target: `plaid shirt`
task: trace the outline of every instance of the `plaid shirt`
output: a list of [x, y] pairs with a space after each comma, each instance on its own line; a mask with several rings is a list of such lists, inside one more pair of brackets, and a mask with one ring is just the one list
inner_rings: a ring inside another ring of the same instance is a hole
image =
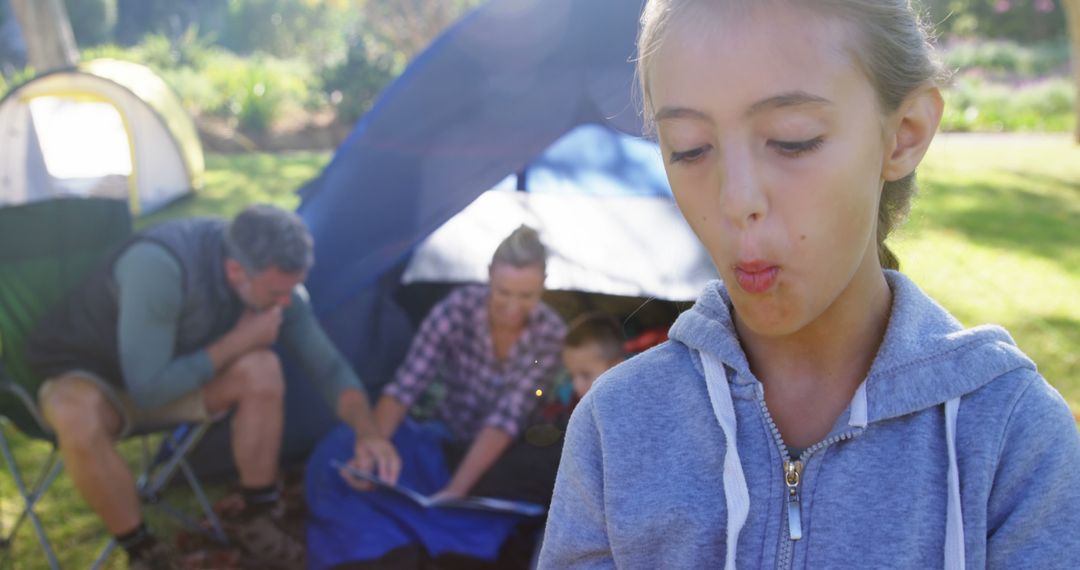
[[496, 361], [488, 320], [488, 287], [473, 285], [458, 288], [432, 309], [414, 338], [404, 363], [398, 369], [394, 380], [383, 392], [410, 408], [438, 375], [445, 382], [446, 394], [433, 413], [462, 441], [473, 441], [483, 427], [495, 427], [514, 437], [537, 403], [536, 389], [546, 389], [560, 362], [561, 343], [566, 328], [560, 317], [547, 305], [540, 303], [530, 316], [522, 333], [503, 362]]

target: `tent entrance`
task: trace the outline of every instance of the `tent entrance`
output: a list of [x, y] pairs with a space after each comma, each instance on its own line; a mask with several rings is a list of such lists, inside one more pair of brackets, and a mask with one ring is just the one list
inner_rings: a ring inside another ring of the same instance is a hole
[[33, 135], [37, 141], [54, 196], [93, 196], [125, 200], [129, 199], [133, 168], [131, 139], [124, 118], [114, 105], [104, 100], [82, 95], [76, 97], [50, 96], [36, 96], [28, 102]]

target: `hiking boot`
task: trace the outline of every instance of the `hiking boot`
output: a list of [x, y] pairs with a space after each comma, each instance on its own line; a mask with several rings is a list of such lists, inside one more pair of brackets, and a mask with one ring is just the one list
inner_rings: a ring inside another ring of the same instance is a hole
[[129, 562], [128, 566], [129, 570], [181, 570], [181, 567], [171, 551], [164, 543], [158, 542], [152, 547], [145, 550], [136, 558], [129, 558]]
[[285, 529], [279, 517], [268, 511], [253, 515], [243, 514], [222, 522], [229, 541], [240, 548], [251, 562], [256, 562], [259, 568], [279, 570], [305, 569], [306, 557], [306, 550], [304, 543]]

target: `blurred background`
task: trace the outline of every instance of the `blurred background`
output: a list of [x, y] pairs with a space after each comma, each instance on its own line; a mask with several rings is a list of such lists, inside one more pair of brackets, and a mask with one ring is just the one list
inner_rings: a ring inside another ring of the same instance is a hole
[[[988, 322], [1004, 325], [1080, 418], [1080, 131], [1077, 121], [1077, 86], [1080, 81], [1080, 0], [915, 0], [936, 29], [939, 53], [954, 76], [944, 91], [947, 105], [941, 131], [919, 171], [920, 190], [908, 223], [890, 241], [906, 273], [968, 326]], [[135, 220], [136, 227], [191, 214], [231, 215], [256, 200], [294, 209], [302, 202], [297, 190], [321, 174], [341, 144], [382, 93], [441, 32], [484, 0], [0, 0], [0, 97], [36, 76], [16, 12], [36, 2], [63, 4], [72, 33], [71, 52], [85, 62], [103, 58], [129, 61], [149, 67], [177, 94], [206, 155], [198, 191]], [[104, 542], [100, 523], [78, 498], [65, 475], [38, 505], [64, 567], [85, 568]], [[15, 541], [0, 550], [0, 568], [48, 568], [31, 532], [24, 526]], [[10, 528], [21, 506], [9, 473], [0, 470], [0, 529]], [[47, 444], [11, 433], [18, 456], [31, 466], [48, 452]], [[231, 563], [195, 557], [191, 568], [232, 568]], [[228, 495], [225, 485], [210, 490], [214, 500]], [[123, 568], [122, 556], [112, 556], [106, 568]], [[56, 22], [42, 21], [38, 31], [62, 28]], [[671, 247], [669, 235], [656, 238], [661, 247]], [[689, 307], [688, 301], [673, 305], [676, 311]]]
[[[209, 150], [333, 148], [370, 106], [380, 91], [442, 30], [481, 0], [64, 0], [82, 59], [109, 57], [143, 63], [156, 71], [179, 93], [186, 108], [193, 115]], [[949, 104], [943, 127], [944, 131], [1029, 132], [1065, 132], [1073, 130], [1076, 94], [1070, 75], [1069, 39], [1063, 0], [916, 0], [937, 28], [942, 58], [957, 74], [947, 94]], [[9, 0], [0, 0], [0, 94], [29, 77], [25, 46]]]

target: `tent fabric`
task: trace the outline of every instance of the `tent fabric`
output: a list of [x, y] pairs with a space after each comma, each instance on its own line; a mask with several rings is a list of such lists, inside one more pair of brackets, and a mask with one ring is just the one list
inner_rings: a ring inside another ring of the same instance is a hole
[[76, 69], [55, 71], [35, 78], [10, 92], [0, 103], [0, 130], [5, 151], [0, 158], [0, 205], [8, 205], [60, 196], [124, 197], [129, 200], [133, 212], [146, 214], [201, 186], [204, 162], [195, 127], [170, 88], [150, 70], [134, 63], [111, 60], [93, 60]]
[[123, 61], [108, 59], [99, 59], [86, 62], [80, 68], [90, 74], [113, 82], [127, 89], [150, 107], [165, 126], [179, 152], [190, 178], [189, 189], [197, 189], [202, 187], [205, 162], [201, 144], [197, 130], [190, 116], [183, 107], [182, 102], [176, 93], [162, 78], [146, 67]]
[[402, 352], [394, 348], [411, 332], [408, 320], [393, 308], [392, 290], [413, 247], [486, 191], [522, 168], [575, 126], [589, 123], [607, 125], [628, 133], [640, 133], [640, 120], [633, 101], [634, 70], [632, 62], [641, 0], [491, 0], [466, 16], [436, 39], [383, 94], [338, 150], [324, 172], [303, 190], [299, 211], [314, 234], [316, 264], [307, 280], [315, 311], [333, 340], [371, 386], [386, 382]]
[[[520, 173], [512, 175], [484, 194], [428, 237], [415, 250], [402, 277], [403, 283], [436, 282], [468, 283], [485, 281], [491, 256], [500, 241], [522, 223], [537, 229], [549, 252], [546, 286], [550, 289], [682, 301], [693, 300], [709, 280], [718, 277], [707, 254], [694, 235], [673, 200], [657, 144], [598, 125], [582, 125], [561, 138]], [[522, 185], [527, 192], [515, 191]]]
[[692, 300], [717, 273], [673, 201], [635, 197], [539, 194], [489, 190], [421, 244], [413, 255], [402, 278], [404, 283], [433, 282], [469, 283], [486, 281], [489, 263], [496, 246], [519, 225], [526, 224], [537, 229], [548, 251], [546, 288], [557, 290], [595, 292], [613, 295], [680, 301]]
[[359, 286], [368, 286], [404, 259], [420, 239], [434, 231], [483, 192], [523, 166], [574, 127], [587, 123], [608, 124], [627, 132], [640, 133], [640, 120], [632, 98], [634, 75], [632, 62], [641, 2], [637, 0], [492, 0], [463, 18], [426, 49], [384, 93], [343, 144], [320, 177], [305, 189], [299, 211], [315, 234], [316, 259], [333, 261], [316, 265], [308, 279], [318, 313], [325, 315], [347, 302]]

